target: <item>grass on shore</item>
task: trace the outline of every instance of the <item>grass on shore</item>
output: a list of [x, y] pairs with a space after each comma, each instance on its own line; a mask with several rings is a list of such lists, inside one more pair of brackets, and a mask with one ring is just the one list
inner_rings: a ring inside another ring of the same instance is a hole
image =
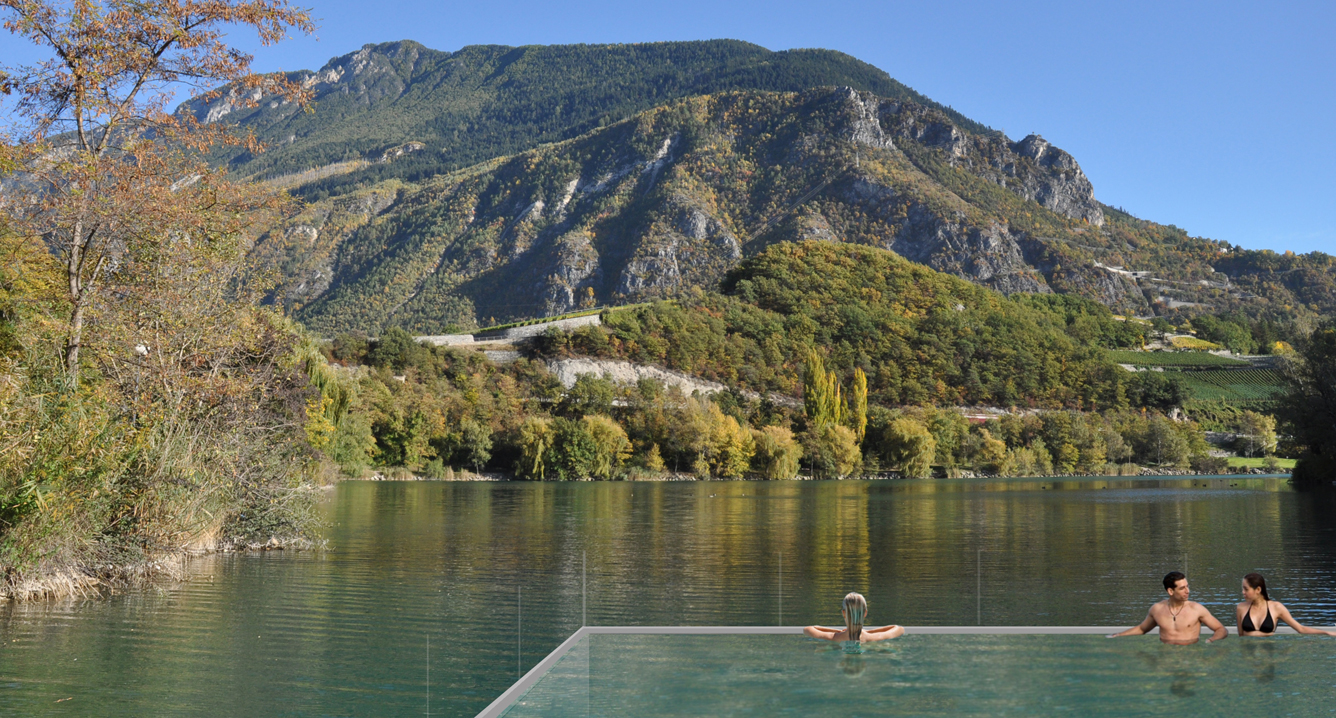
[[[1264, 468], [1269, 457], [1230, 457], [1227, 462], [1230, 467], [1253, 468]], [[1292, 470], [1296, 463], [1296, 459], [1274, 458], [1274, 460], [1280, 469]]]

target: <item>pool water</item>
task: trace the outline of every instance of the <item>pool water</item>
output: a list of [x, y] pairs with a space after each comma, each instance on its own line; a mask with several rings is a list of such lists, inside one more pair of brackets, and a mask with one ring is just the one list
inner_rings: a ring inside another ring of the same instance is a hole
[[1089, 635], [914, 635], [866, 646], [863, 654], [847, 655], [838, 645], [793, 635], [586, 635], [504, 714], [508, 718], [720, 716], [825, 715], [853, 718], [861, 716], [1138, 715], [1336, 715], [1336, 639], [1293, 636], [1258, 639], [1230, 638], [1216, 644], [1169, 647], [1153, 636], [1115, 639]]

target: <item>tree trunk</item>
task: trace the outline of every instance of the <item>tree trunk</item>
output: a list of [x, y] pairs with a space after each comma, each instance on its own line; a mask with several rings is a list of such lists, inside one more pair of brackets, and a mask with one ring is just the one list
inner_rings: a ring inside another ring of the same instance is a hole
[[75, 307], [72, 313], [69, 336], [67, 344], [66, 361], [67, 371], [72, 382], [77, 386], [79, 379], [78, 371], [80, 347], [83, 325], [83, 304], [76, 301]]
[[77, 386], [80, 349], [84, 317], [84, 288], [81, 275], [84, 256], [82, 237], [83, 222], [76, 222], [73, 228], [69, 255], [67, 259], [67, 275], [72, 309], [66, 355], [66, 368], [72, 382]]

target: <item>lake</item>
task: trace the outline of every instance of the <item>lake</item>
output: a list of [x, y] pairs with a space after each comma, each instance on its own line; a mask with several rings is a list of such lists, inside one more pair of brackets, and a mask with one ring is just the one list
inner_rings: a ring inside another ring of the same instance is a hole
[[1196, 599], [1230, 625], [1242, 575], [1254, 569], [1266, 575], [1272, 594], [1306, 624], [1336, 624], [1336, 503], [1330, 493], [1293, 492], [1283, 478], [1161, 478], [1155, 479], [612, 483], [343, 483], [325, 505], [330, 550], [214, 556], [193, 560], [187, 583], [94, 600], [0, 607], [0, 715], [418, 716], [472, 716], [581, 625], [795, 625], [839, 622], [839, 598], [854, 589], [869, 597], [869, 621], [925, 625], [1135, 625], [1162, 594], [1160, 577], [1185, 566]]

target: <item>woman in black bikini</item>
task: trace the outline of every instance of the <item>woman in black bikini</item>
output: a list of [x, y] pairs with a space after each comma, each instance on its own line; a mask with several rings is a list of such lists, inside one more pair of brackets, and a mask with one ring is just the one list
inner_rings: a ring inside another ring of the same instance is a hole
[[1245, 601], [1236, 606], [1236, 622], [1240, 636], [1273, 636], [1277, 626], [1277, 619], [1289, 625], [1301, 634], [1336, 636], [1336, 632], [1303, 626], [1296, 621], [1285, 606], [1279, 602], [1270, 600], [1268, 595], [1264, 577], [1257, 573], [1249, 573], [1243, 578], [1242, 590]]

